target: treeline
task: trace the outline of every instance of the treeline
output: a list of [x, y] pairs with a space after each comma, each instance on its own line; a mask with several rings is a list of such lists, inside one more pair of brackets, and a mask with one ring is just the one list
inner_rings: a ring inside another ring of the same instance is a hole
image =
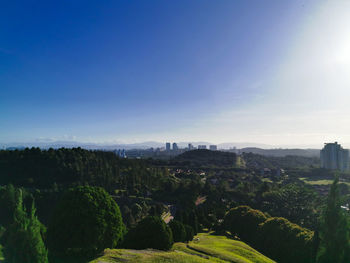
[[177, 165], [191, 167], [232, 167], [237, 167], [237, 155], [234, 153], [218, 151], [214, 151], [203, 149], [188, 151], [175, 157], [175, 158], [169, 161], [169, 165]]
[[27, 148], [24, 150], [16, 150], [12, 151], [4, 150], [0, 150], [0, 184], [5, 185], [10, 183], [16, 186], [21, 186], [31, 188], [52, 188], [54, 184], [61, 186], [83, 185], [87, 184], [96, 186], [100, 186], [108, 190], [119, 189], [117, 188], [142, 191], [146, 191], [147, 188], [158, 187], [161, 181], [160, 178], [163, 174], [163, 170], [159, 168], [150, 169], [146, 162], [142, 160], [122, 159], [118, 158], [114, 153], [101, 151], [90, 151], [79, 148], [67, 149], [63, 148], [55, 150], [54, 149], [42, 150], [39, 148]]
[[283, 157], [265, 156], [257, 154], [251, 153], [243, 153], [242, 156], [247, 168], [252, 169], [260, 169], [265, 168], [274, 169], [278, 168], [289, 169], [312, 167], [319, 167], [320, 162], [319, 158], [313, 157], [294, 156], [290, 155]]

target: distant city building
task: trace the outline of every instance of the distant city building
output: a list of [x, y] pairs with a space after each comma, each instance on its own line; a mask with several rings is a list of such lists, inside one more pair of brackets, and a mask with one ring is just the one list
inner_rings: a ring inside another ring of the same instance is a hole
[[217, 150], [217, 145], [210, 145], [209, 148], [210, 150], [215, 151]]
[[205, 145], [198, 145], [198, 149], [207, 149], [207, 146]]
[[339, 145], [336, 141], [335, 143], [325, 143], [325, 145], [323, 149], [322, 149], [320, 153], [321, 165], [322, 168], [345, 171], [350, 169], [349, 168], [349, 150], [343, 149], [340, 144]]
[[173, 150], [175, 151], [179, 149], [177, 143], [173, 143]]
[[166, 151], [170, 151], [171, 149], [171, 145], [168, 141], [166, 144]]
[[119, 156], [121, 158], [127, 158], [126, 152], [125, 149], [121, 150], [120, 149], [116, 151], [117, 156]]
[[188, 149], [191, 150], [195, 149], [194, 148], [194, 147], [190, 142], [188, 145]]

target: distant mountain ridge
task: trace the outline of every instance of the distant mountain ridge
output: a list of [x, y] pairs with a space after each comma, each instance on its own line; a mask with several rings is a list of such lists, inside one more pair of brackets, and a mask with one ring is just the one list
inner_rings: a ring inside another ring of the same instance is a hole
[[[45, 142], [38, 142], [16, 143], [0, 143], [0, 149], [21, 149], [25, 148], [38, 147], [42, 149], [55, 148], [53, 149], [62, 148], [72, 148], [79, 147], [90, 150], [108, 150], [123, 149], [127, 150], [136, 149], [144, 149], [165, 147], [165, 143], [151, 141], [136, 143], [91, 143], [72, 141], [49, 141]], [[217, 145], [219, 149], [228, 150], [237, 153], [249, 152], [269, 156], [284, 157], [282, 156], [293, 155], [308, 157], [319, 157], [319, 149], [302, 149], [274, 148], [270, 145], [254, 143], [222, 143]], [[185, 148], [190, 143], [196, 147], [199, 145], [209, 145], [214, 144], [209, 142], [178, 142], [178, 146], [181, 148]]]

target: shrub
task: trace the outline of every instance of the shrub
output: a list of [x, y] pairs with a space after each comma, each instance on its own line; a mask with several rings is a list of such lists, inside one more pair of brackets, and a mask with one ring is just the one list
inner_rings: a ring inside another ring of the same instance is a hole
[[259, 225], [259, 235], [258, 248], [262, 253], [278, 262], [289, 263], [309, 263], [313, 261], [313, 232], [290, 222], [286, 219], [273, 217], [268, 219], [263, 223]]
[[161, 218], [156, 216], [149, 216], [140, 221], [136, 227], [131, 229], [126, 235], [124, 242], [124, 247], [128, 248], [137, 249], [143, 249], [150, 248], [164, 250], [169, 250], [173, 243], [173, 238], [171, 230]]
[[193, 229], [190, 225], [186, 225], [185, 223], [184, 228], [185, 226], [186, 236], [185, 241], [192, 241], [194, 236], [194, 232]]
[[232, 235], [237, 235], [244, 241], [254, 246], [256, 242], [256, 236], [259, 224], [264, 222], [267, 218], [265, 214], [258, 210], [253, 209], [248, 206], [239, 206], [230, 210], [226, 215], [224, 221], [224, 229], [230, 231]]
[[66, 192], [57, 206], [50, 221], [47, 236], [47, 240], [50, 253], [50, 257], [78, 257], [93, 256], [100, 252], [105, 248], [111, 248], [116, 247], [122, 236], [124, 228], [120, 211], [118, 206], [112, 198], [104, 189], [98, 187], [82, 186], [70, 189]]
[[169, 224], [169, 226], [171, 229], [173, 236], [174, 242], [184, 242], [186, 239], [186, 231], [184, 226], [181, 222], [176, 220], [172, 220]]

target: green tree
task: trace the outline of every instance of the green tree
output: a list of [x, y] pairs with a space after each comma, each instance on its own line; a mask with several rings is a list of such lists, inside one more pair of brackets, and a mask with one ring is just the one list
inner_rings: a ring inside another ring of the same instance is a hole
[[55, 210], [49, 225], [47, 236], [48, 246], [50, 252], [50, 256], [61, 258], [72, 257], [84, 257], [93, 256], [100, 252], [105, 248], [115, 248], [121, 239], [125, 228], [122, 222], [121, 214], [118, 206], [112, 198], [104, 189], [98, 187], [82, 186], [70, 189], [66, 192]]
[[322, 220], [321, 224], [320, 235], [321, 241], [320, 248], [320, 254], [317, 262], [337, 263], [348, 262], [345, 258], [347, 251], [349, 248], [349, 232], [347, 219], [345, 214], [341, 207], [341, 200], [339, 192], [339, 179], [337, 175], [328, 194], [327, 205], [324, 211]]
[[4, 245], [3, 251], [6, 262], [13, 263], [48, 263], [48, 254], [41, 236], [41, 232], [42, 226], [35, 214], [36, 210], [33, 202], [29, 216], [25, 211], [21, 190], [18, 190], [17, 201], [16, 208], [14, 212], [14, 221], [7, 229], [3, 237]]
[[268, 219], [259, 225], [258, 232], [258, 237], [256, 245], [257, 249], [265, 255], [279, 262], [288, 263], [313, 263], [313, 232], [290, 222], [284, 218], [273, 217]]
[[197, 234], [199, 231], [199, 227], [198, 218], [194, 210], [193, 210], [189, 213], [188, 218], [188, 222], [186, 223], [193, 227], [194, 233], [195, 234]]
[[0, 225], [4, 226], [5, 227], [9, 226], [13, 221], [13, 216], [17, 205], [16, 202], [16, 191], [13, 185], [11, 184], [10, 184], [0, 189], [0, 203], [2, 204], [0, 208]]
[[184, 226], [181, 222], [176, 220], [172, 220], [171, 222], [170, 220], [169, 227], [171, 228], [173, 236], [174, 242], [182, 242], [186, 240], [186, 230]]
[[280, 188], [265, 192], [262, 195], [261, 206], [263, 211], [265, 211], [274, 216], [287, 218], [290, 222], [296, 223], [305, 227], [315, 228], [318, 216], [319, 216], [318, 212], [315, 208], [319, 207], [320, 200], [318, 196], [314, 190], [310, 190], [307, 186], [303, 186], [298, 184], [288, 184]]
[[148, 216], [139, 222], [136, 227], [131, 229], [126, 235], [124, 242], [124, 247], [128, 248], [137, 249], [142, 249], [151, 248], [163, 250], [168, 250], [172, 247], [173, 241], [172, 231], [160, 217], [156, 216]]
[[190, 225], [186, 225], [185, 223], [184, 228], [185, 226], [186, 236], [185, 241], [192, 241], [194, 236], [194, 232], [193, 229]]
[[239, 206], [230, 210], [226, 215], [224, 219], [224, 229], [230, 231], [232, 235], [237, 235], [244, 241], [252, 245], [254, 245], [256, 241], [258, 227], [260, 223], [262, 223], [268, 218], [265, 214], [258, 210], [253, 209], [248, 206]]

